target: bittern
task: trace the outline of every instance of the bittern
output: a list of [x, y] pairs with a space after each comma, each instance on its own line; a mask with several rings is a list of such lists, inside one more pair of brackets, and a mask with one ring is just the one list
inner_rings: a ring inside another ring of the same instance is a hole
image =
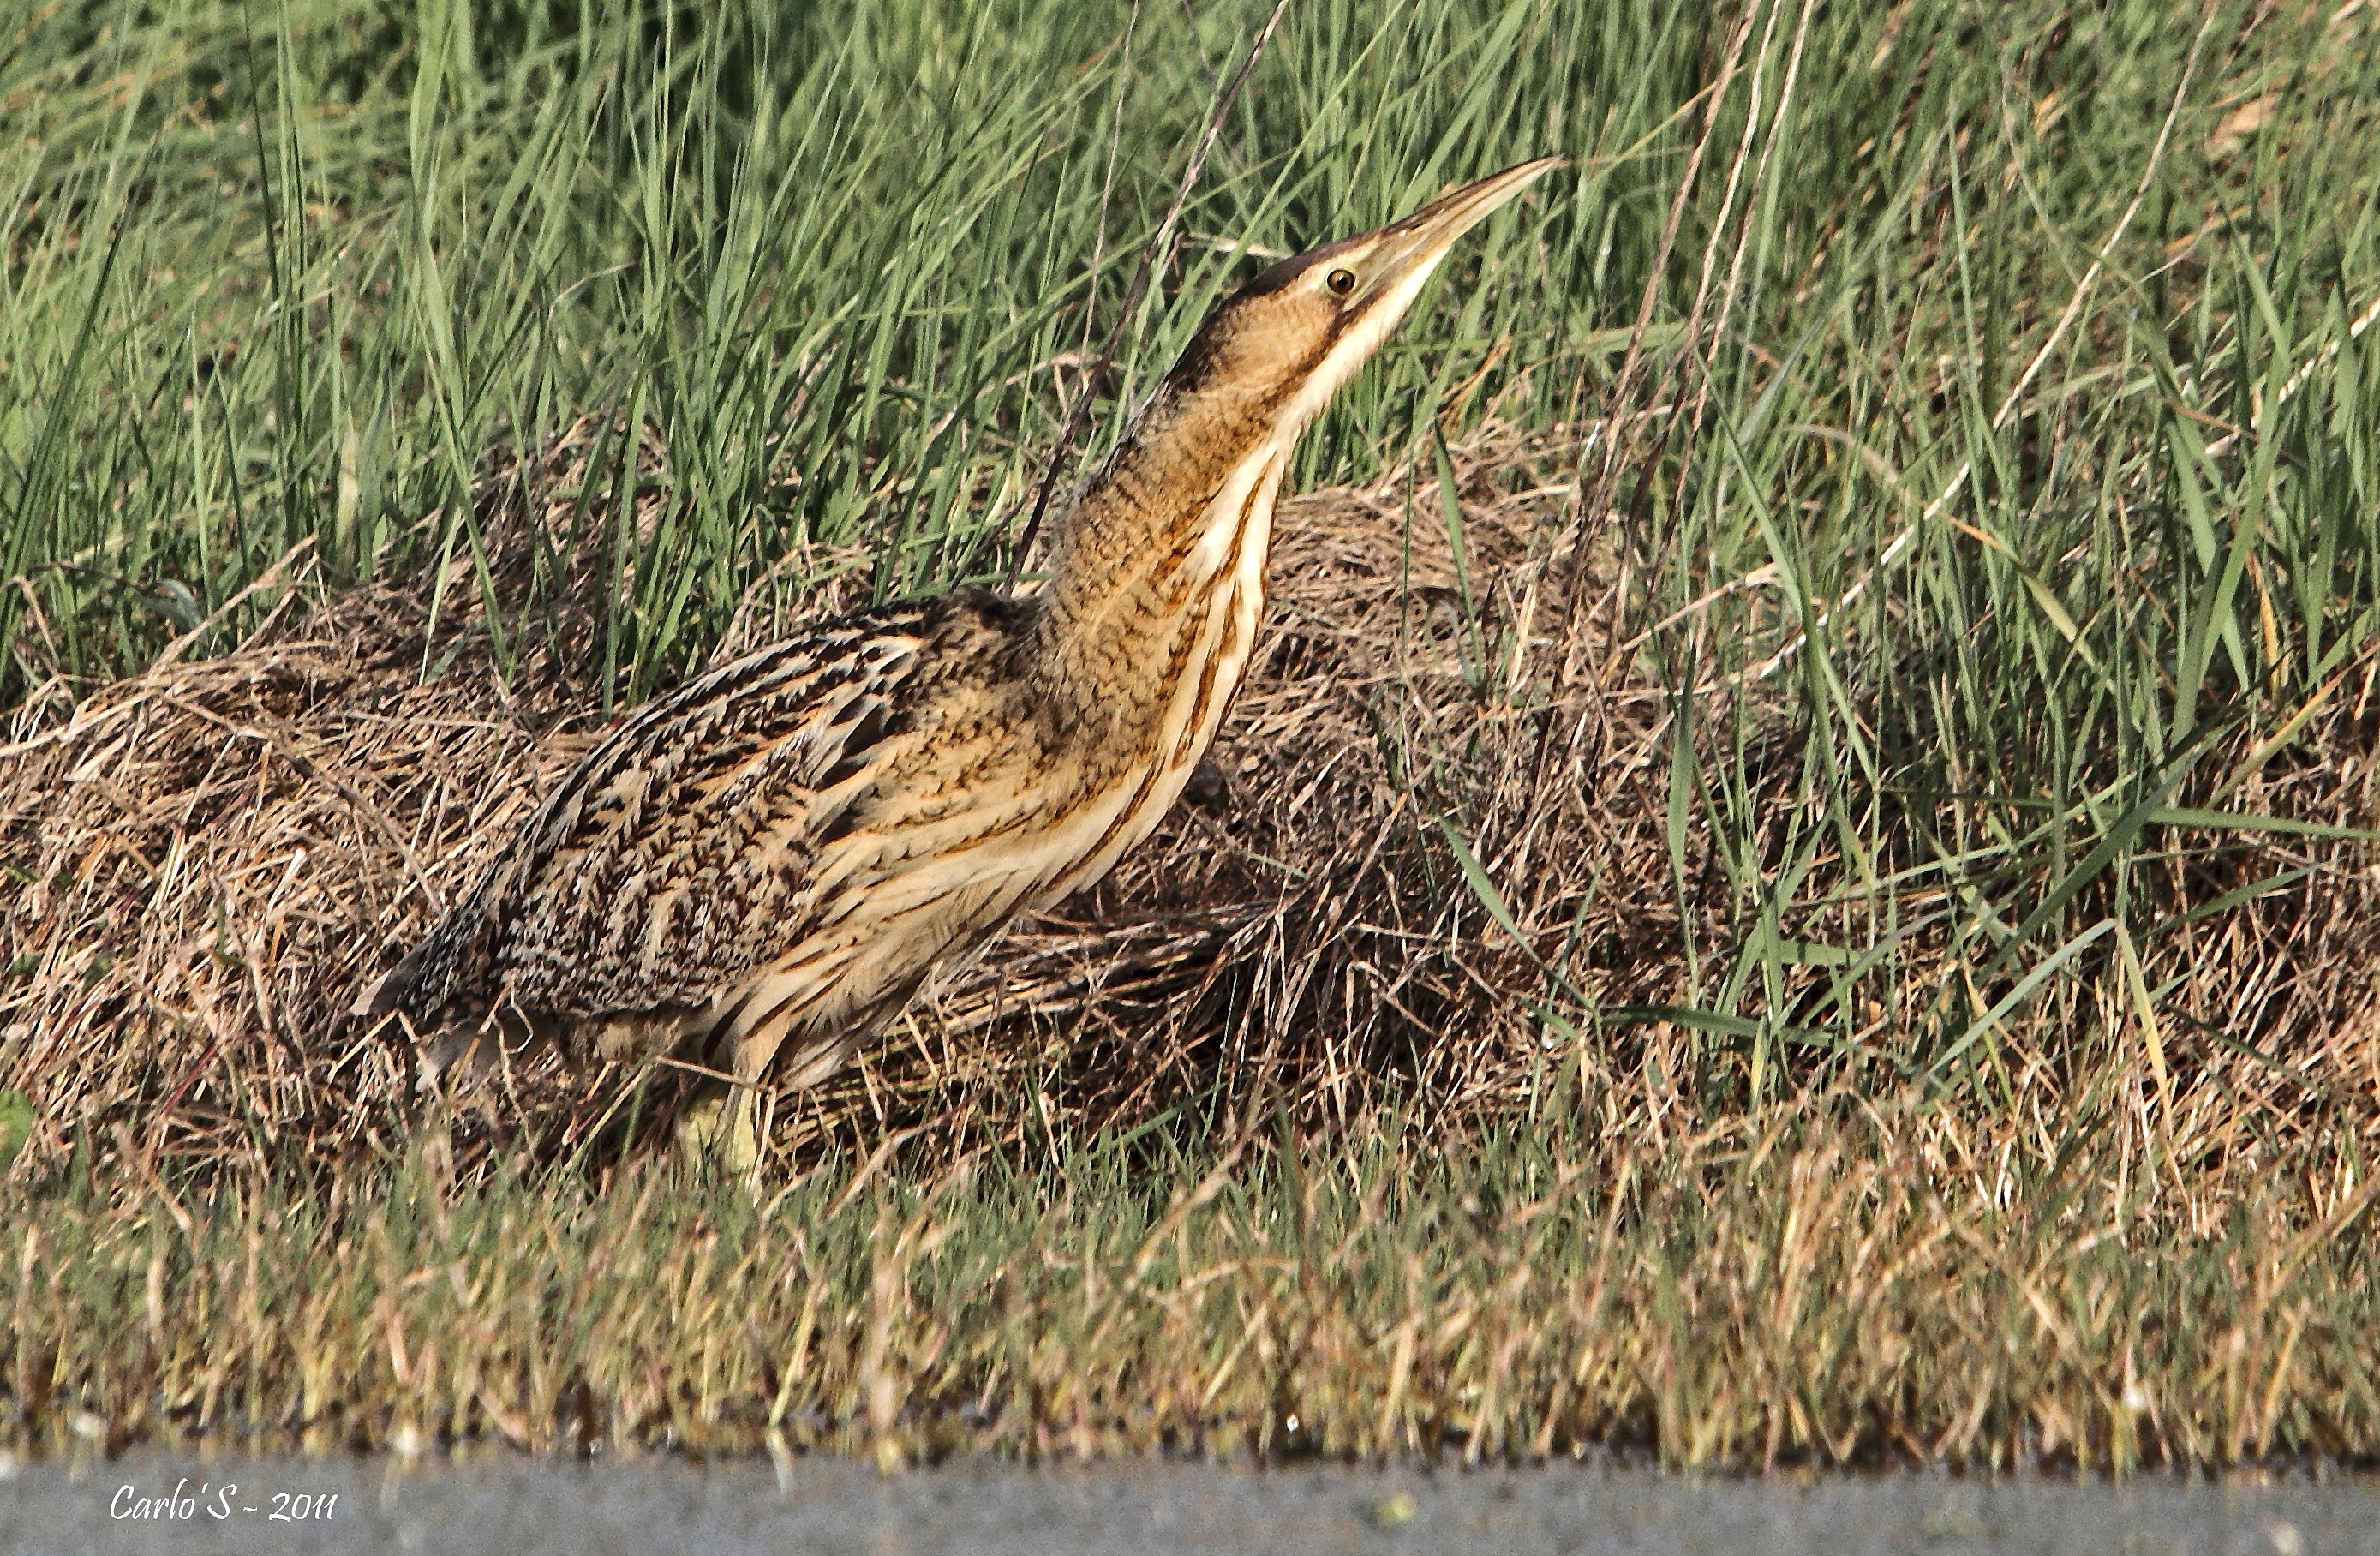
[[1459, 237], [1560, 164], [1546, 157], [1458, 188], [1398, 223], [1277, 262], [1213, 310], [1061, 521], [1047, 584], [1022, 597], [969, 589], [832, 618], [698, 677], [639, 708], [578, 763], [504, 848], [468, 896], [366, 998], [360, 1015], [404, 1017], [431, 1057], [554, 1039], [572, 1060], [674, 1057], [747, 1088], [730, 1153], [750, 1163], [750, 1087], [811, 1087], [837, 1070], [905, 1007], [937, 965], [978, 947], [1020, 911], [1047, 906], [1102, 877], [1172, 807], [1213, 739], [1257, 643], [1275, 504], [1295, 441], [1336, 392], [1382, 345]]

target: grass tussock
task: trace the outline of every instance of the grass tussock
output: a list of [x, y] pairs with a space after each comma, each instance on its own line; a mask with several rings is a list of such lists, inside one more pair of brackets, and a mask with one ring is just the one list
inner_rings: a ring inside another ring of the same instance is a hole
[[[431, 926], [601, 729], [574, 677], [593, 628], [601, 570], [575, 557], [548, 560], [565, 582], [546, 608], [557, 630], [508, 682], [498, 675], [466, 566], [302, 605], [310, 574], [283, 583], [289, 607], [230, 656], [188, 663], [174, 654], [63, 713], [35, 704], [0, 748], [0, 790], [21, 797], [6, 820], [30, 887], [0, 912], [25, 966], [11, 1010], [12, 1056], [42, 1104], [30, 1161], [60, 1161], [77, 1137], [124, 1138], [143, 1157], [262, 1164], [293, 1142], [319, 1161], [392, 1146], [410, 1128], [412, 1054], [347, 1016], [358, 993]], [[1272, 580], [1278, 626], [1241, 699], [1203, 796], [1087, 901], [1002, 941], [979, 966], [958, 970], [856, 1076], [781, 1104], [788, 1149], [823, 1131], [906, 1126], [1050, 1073], [1071, 1116], [1134, 1123], [1193, 1099], [1234, 1112], [1283, 1086], [1344, 1122], [1380, 1106], [1383, 1064], [1451, 1105], [1513, 1084], [1512, 1027], [1527, 993], [1503, 976], [1517, 949], [1480, 944], [1477, 966], [1438, 968], [1400, 942], [1478, 940], [1477, 925], [1410, 868], [1416, 851], [1445, 845], [1410, 791], [1443, 779], [1390, 777], [1395, 754], [1444, 748], [1470, 678], [1489, 674], [1475, 623], [1512, 604], [1520, 563], [1566, 487], [1525, 484], [1545, 461], [1512, 440], [1491, 440], [1445, 465], [1463, 515], [1457, 532], [1414, 499], [1438, 500], [1436, 476], [1394, 470], [1370, 488], [1315, 492], [1288, 504]], [[582, 505], [602, 517], [609, 492], [589, 492], [597, 432], [585, 428], [535, 461], [502, 456], [481, 481], [478, 508], [499, 604], [524, 597], [540, 563], [532, 543]], [[636, 1075], [574, 1076], [552, 1062], [469, 1103], [476, 1151], [517, 1142], [566, 1152], [617, 1111]], [[1603, 717], [1655, 719], [1656, 697], [1609, 699]], [[656, 492], [670, 472], [649, 455], [641, 473]], [[1457, 1040], [1416, 1045], [1423, 1026]], [[769, 629], [753, 622], [718, 650]], [[1382, 717], [1410, 725], [1383, 742]]]
[[[272, 32], [188, 0], [107, 26], [69, 4], [0, 39], [0, 105], [39, 131], [0, 156], [0, 1137], [21, 1144], [0, 1197], [18, 1429], [382, 1443], [870, 1447], [890, 1463], [978, 1443], [1030, 1454], [1160, 1446], [1519, 1455], [1626, 1441], [1682, 1463], [2224, 1464], [2279, 1453], [2375, 1456], [2370, 1208], [2379, 1137], [2380, 721], [2380, 22], [2367, 6], [2153, 6], [1866, 8], [1301, 4], [1250, 80], [1112, 365], [1090, 359], [1259, 6], [767, 7], [442, 8], [381, 25], [291, 0]], [[416, 1096], [408, 1055], [343, 1015], [620, 708], [805, 614], [1006, 572], [1055, 428], [1083, 395], [1109, 431], [1245, 260], [1374, 224], [1454, 178], [1552, 150], [1577, 160], [1528, 212], [1493, 223], [1307, 442], [1280, 530], [1269, 636], [1196, 795], [1110, 881], [955, 970], [846, 1076], [776, 1104], [761, 1203], [680, 1185], [620, 1143], [650, 1076], [532, 1069], [450, 1099]]]

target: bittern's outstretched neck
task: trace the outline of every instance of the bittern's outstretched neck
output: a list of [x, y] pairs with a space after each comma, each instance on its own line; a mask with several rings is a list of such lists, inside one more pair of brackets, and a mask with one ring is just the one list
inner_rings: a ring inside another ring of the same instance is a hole
[[1560, 162], [1551, 157], [1522, 164], [1455, 191], [1394, 225], [1278, 262], [1213, 310], [1061, 526], [1037, 665], [1054, 711], [1106, 732], [1139, 724], [1168, 748], [1160, 760], [1202, 750], [1251, 649], [1263, 593], [1274, 501], [1294, 442], [1333, 394], [1386, 340], [1456, 239]]

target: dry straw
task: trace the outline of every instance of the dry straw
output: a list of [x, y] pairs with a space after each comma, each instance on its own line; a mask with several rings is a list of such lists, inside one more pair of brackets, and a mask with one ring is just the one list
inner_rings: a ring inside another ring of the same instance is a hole
[[[1190, 1103], [1214, 1118], [1260, 1120], [1278, 1108], [1346, 1127], [1396, 1104], [1444, 1118], [1532, 1115], [1553, 1069], [1651, 1119], [1691, 1100], [1727, 1050], [1689, 1018], [1684, 942], [1723, 939], [1719, 893], [1685, 927], [1672, 906], [1708, 872], [1699, 829], [1672, 833], [1664, 794], [1675, 703], [1613, 642], [1581, 686], [1532, 687], [1514, 628], [1534, 610], [1542, 541], [1573, 492], [1555, 451], [1505, 435], [1296, 502], [1283, 516], [1269, 638], [1198, 791], [1110, 881], [956, 970], [844, 1081], [772, 1103], [778, 1146], [802, 1161], [835, 1139], [864, 1156], [889, 1132], [923, 1126], [952, 1152], [1070, 1122], [1128, 1128]], [[326, 594], [296, 558], [265, 625], [222, 659], [161, 663], [79, 702], [38, 696], [18, 713], [0, 760], [6, 862], [22, 886], [0, 911], [7, 1071], [34, 1101], [38, 1124], [18, 1173], [51, 1172], [79, 1142], [140, 1164], [337, 1159], [404, 1139], [419, 1113], [408, 1052], [344, 1015], [356, 992], [416, 939], [598, 732], [578, 675], [601, 621], [601, 558], [552, 555], [535, 541], [611, 504], [586, 422], [530, 460], [492, 456], [476, 498], [500, 607], [516, 610], [540, 567], [560, 569], [509, 686], [495, 675], [467, 563], [395, 586]], [[1866, 996], [1864, 1027], [1776, 1059], [1788, 1077], [1894, 1088], [1942, 989], [1968, 988], [1993, 1015], [1966, 1036], [2014, 1124], [2055, 1157], [2050, 1115], [2089, 1098], [2204, 1218], [2251, 1175], [2293, 1161], [2318, 1172], [2380, 1151], [2380, 1061], [2369, 967], [2372, 880], [2359, 843], [2277, 833], [2263, 847], [2151, 858], [2173, 929], [2146, 945], [2078, 900], [2083, 944], [2066, 982], [2030, 1001], [1912, 930]], [[497, 1146], [569, 1153], [622, 1108], [631, 1076], [545, 1066], [460, 1098], [465, 1167]], [[2374, 819], [2363, 762], [2276, 758], [2273, 744], [2216, 752], [2177, 808], [2199, 800], [2352, 830]], [[1799, 756], [1783, 718], [1747, 703], [1759, 802], [1780, 816], [1795, 803]], [[2350, 752], [2373, 690], [2370, 662], [2339, 686], [2308, 749]], [[1789, 933], [1815, 942], [1853, 939], [1852, 893], [1830, 893], [1821, 868]], [[639, 519], [666, 500], [671, 476], [649, 443], [639, 459]], [[1813, 966], [1774, 994], [1781, 1030], [1824, 972]], [[1619, 588], [1609, 554], [1589, 569], [1591, 589]]]
[[[328, 595], [300, 555], [283, 572], [284, 607], [229, 655], [191, 663], [170, 651], [151, 670], [79, 702], [37, 696], [18, 716], [0, 757], [7, 858], [25, 884], [0, 919], [16, 978], [6, 1004], [9, 1068], [36, 1100], [40, 1125], [20, 1171], [42, 1172], [84, 1137], [144, 1159], [244, 1160], [294, 1144], [319, 1160], [402, 1137], [412, 1105], [410, 1055], [344, 1017], [354, 994], [419, 936], [599, 731], [577, 679], [601, 617], [601, 557], [565, 557], [509, 686], [496, 675], [468, 559], [400, 585]], [[1342, 1119], [1371, 1107], [1378, 1080], [1398, 1074], [1449, 1103], [1505, 1089], [1527, 1063], [1536, 975], [1468, 893], [1416, 867], [1420, 852], [1441, 852], [1442, 763], [1512, 723], [1510, 705], [1469, 691], [1496, 672], [1489, 647], [1529, 546], [1567, 488], [1535, 482], [1525, 450], [1505, 439], [1455, 461], [1465, 501], [1459, 569], [1430, 471], [1301, 498], [1283, 516], [1270, 638], [1199, 794], [1106, 885], [1010, 937], [978, 967], [957, 970], [848, 1084], [777, 1105], [786, 1143], [865, 1117], [870, 1129], [934, 1115], [1025, 1076], [1054, 1078], [1064, 1108], [1102, 1121], [1143, 1117], [1216, 1083], [1241, 1103], [1277, 1088]], [[601, 430], [582, 423], [533, 461], [494, 457], [476, 496], [500, 606], [516, 611], [540, 563], [537, 526], [606, 532], [610, 492], [587, 490]], [[619, 1101], [621, 1076], [570, 1076], [549, 1067], [472, 1104], [493, 1139], [547, 1133], [545, 1149], [570, 1149]], [[1572, 809], [1599, 834], [1637, 827], [1659, 698], [1623, 694], [1600, 715], [1631, 735]], [[1660, 853], [1642, 845], [1598, 867], [1603, 908], [1580, 925], [1591, 942], [1658, 946]], [[670, 480], [647, 444], [639, 517], [663, 500]], [[1658, 957], [1630, 970], [1625, 997], [1660, 993]], [[747, 621], [719, 653], [766, 631]]]

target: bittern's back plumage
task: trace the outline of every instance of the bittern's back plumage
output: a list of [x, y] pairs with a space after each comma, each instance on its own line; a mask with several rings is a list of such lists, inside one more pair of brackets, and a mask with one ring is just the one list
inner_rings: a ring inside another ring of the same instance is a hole
[[638, 710], [567, 775], [459, 906], [367, 999], [366, 1015], [402, 1014], [419, 1037], [452, 1049], [483, 1037], [555, 1039], [573, 1058], [675, 1055], [747, 1082], [801, 1087], [827, 1076], [906, 1003], [937, 962], [980, 943], [1019, 910], [1050, 904], [1103, 875], [1172, 805], [1212, 738], [1255, 646], [1275, 499], [1295, 439], [1336, 390], [1385, 340], [1457, 237], [1558, 164], [1544, 158], [1460, 189], [1396, 225], [1277, 263], [1213, 311], [1062, 523], [1050, 583], [1021, 599], [971, 590], [844, 615], [701, 676]]

